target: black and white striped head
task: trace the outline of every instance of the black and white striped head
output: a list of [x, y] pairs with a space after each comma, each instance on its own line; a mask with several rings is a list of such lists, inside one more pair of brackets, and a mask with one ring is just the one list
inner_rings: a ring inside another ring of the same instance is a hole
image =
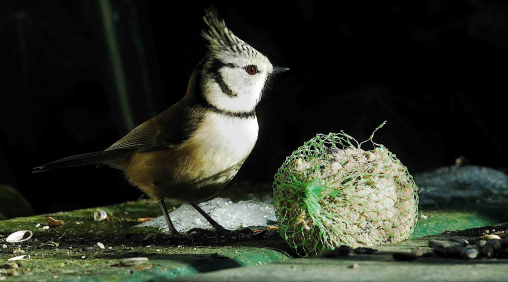
[[204, 96], [211, 105], [223, 111], [237, 114], [254, 113], [254, 108], [261, 99], [261, 95], [268, 78], [275, 72], [286, 70], [286, 68], [274, 68], [270, 62], [265, 56], [236, 36], [227, 28], [223, 20], [219, 19], [215, 11], [206, 11], [204, 20], [209, 29], [203, 32], [203, 36], [209, 42], [207, 54], [203, 63], [201, 86]]

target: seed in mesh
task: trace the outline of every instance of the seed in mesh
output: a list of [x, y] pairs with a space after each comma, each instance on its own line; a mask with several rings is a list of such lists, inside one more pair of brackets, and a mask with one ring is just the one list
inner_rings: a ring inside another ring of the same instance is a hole
[[343, 133], [320, 134], [303, 145], [289, 157], [275, 175], [274, 187], [274, 205], [281, 235], [297, 253], [304, 256], [319, 253], [327, 249], [334, 249], [344, 244], [354, 248], [371, 246], [391, 242], [397, 242], [409, 238], [413, 231], [417, 218], [417, 206], [418, 202], [417, 189], [411, 176], [399, 160], [383, 146], [373, 143], [375, 149], [368, 151], [363, 150], [353, 138]]

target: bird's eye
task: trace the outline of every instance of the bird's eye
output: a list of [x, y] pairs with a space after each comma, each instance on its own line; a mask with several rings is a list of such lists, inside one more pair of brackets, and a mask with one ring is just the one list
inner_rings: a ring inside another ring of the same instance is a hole
[[254, 75], [254, 74], [258, 73], [258, 70], [256, 66], [254, 65], [250, 65], [245, 68], [246, 72], [250, 75]]

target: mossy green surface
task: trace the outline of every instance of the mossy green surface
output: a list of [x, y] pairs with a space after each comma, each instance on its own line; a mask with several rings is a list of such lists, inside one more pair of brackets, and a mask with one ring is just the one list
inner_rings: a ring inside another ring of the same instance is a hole
[[416, 238], [426, 236], [440, 234], [446, 231], [464, 230], [466, 229], [475, 228], [497, 224], [504, 222], [508, 222], [508, 199], [499, 198], [485, 202], [475, 202], [453, 203], [443, 205], [438, 209], [421, 208], [420, 217], [418, 223], [415, 228], [412, 238]]
[[[14, 269], [0, 269], [0, 277], [22, 281], [58, 280], [69, 281], [80, 279], [80, 281], [142, 281], [150, 279], [168, 279], [229, 268], [268, 263], [290, 259], [285, 253], [268, 248], [261, 248], [263, 241], [253, 240], [246, 242], [234, 242], [230, 245], [202, 246], [177, 246], [168, 244], [164, 236], [146, 236], [150, 234], [159, 234], [158, 230], [147, 228], [131, 228], [139, 223], [137, 218], [154, 217], [159, 216], [157, 203], [141, 200], [141, 201], [100, 208], [108, 212], [109, 220], [94, 222], [93, 215], [96, 209], [87, 209], [61, 213], [51, 214], [53, 218], [64, 221], [64, 226], [44, 228], [47, 224], [45, 215], [36, 216], [0, 221], [0, 241], [11, 233], [20, 230], [33, 230], [33, 237], [29, 241], [19, 244], [0, 242], [0, 266], [6, 264], [10, 258], [26, 254], [30, 259], [15, 261], [19, 267]], [[149, 261], [138, 266], [124, 267], [117, 266], [120, 260], [128, 257], [147, 257]], [[98, 242], [104, 244], [104, 249], [99, 247]], [[276, 244], [264, 242], [271, 246]]]
[[250, 281], [256, 282], [261, 281], [295, 282], [302, 281], [410, 281], [506, 281], [508, 265], [508, 259], [464, 259], [434, 256], [430, 257], [422, 257], [414, 261], [397, 261], [393, 259], [393, 253], [398, 252], [409, 253], [411, 249], [416, 247], [428, 249], [428, 240], [439, 240], [446, 241], [453, 237], [459, 236], [467, 239], [478, 237], [487, 230], [498, 231], [508, 228], [508, 223], [499, 225], [453, 232], [447, 232], [443, 234], [412, 239], [402, 242], [378, 245], [374, 247], [377, 251], [371, 254], [352, 254], [335, 258], [324, 258], [320, 256], [301, 258], [265, 265], [251, 266], [208, 273], [198, 274], [192, 277], [186, 277], [176, 280], [181, 281], [205, 281], [209, 282]]
[[[64, 225], [60, 227], [43, 228], [47, 223], [44, 215], [18, 218], [0, 221], [0, 267], [8, 262], [9, 258], [22, 255], [31, 256], [26, 260], [16, 261], [19, 267], [15, 269], [0, 268], [0, 276], [8, 281], [129, 281], [180, 279], [191, 276], [201, 279], [213, 277], [218, 281], [220, 277], [227, 281], [238, 274], [247, 281], [256, 274], [259, 279], [273, 280], [275, 276], [266, 277], [269, 270], [284, 276], [281, 281], [289, 281], [290, 276], [299, 281], [307, 281], [317, 274], [329, 277], [338, 271], [355, 271], [364, 275], [382, 275], [378, 277], [396, 277], [388, 272], [403, 273], [417, 266], [414, 270], [429, 274], [434, 266], [440, 271], [452, 266], [459, 270], [468, 267], [485, 268], [498, 274], [498, 268], [508, 266], [508, 260], [469, 261], [453, 260], [430, 260], [414, 264], [393, 261], [389, 252], [407, 251], [410, 247], [427, 245], [428, 237], [422, 238], [417, 237], [443, 233], [446, 230], [460, 230], [503, 222], [508, 215], [504, 210], [507, 205], [500, 203], [493, 205], [471, 204], [462, 209], [451, 206], [438, 210], [421, 210], [420, 215], [428, 218], [419, 220], [413, 239], [399, 243], [376, 246], [380, 251], [374, 256], [352, 256], [341, 262], [318, 259], [303, 259], [291, 260], [287, 253], [296, 257], [287, 243], [280, 237], [269, 239], [255, 239], [210, 246], [171, 246], [164, 236], [147, 236], [151, 234], [161, 234], [158, 230], [146, 228], [131, 228], [139, 223], [137, 218], [154, 217], [159, 216], [160, 212], [155, 202], [141, 200], [136, 202], [127, 203], [100, 208], [108, 213], [109, 221], [96, 222], [93, 218], [95, 208], [52, 214], [53, 218], [64, 221]], [[34, 233], [32, 239], [24, 243], [16, 245], [2, 242], [8, 234], [19, 230], [30, 230]], [[147, 257], [149, 261], [138, 266], [118, 267], [120, 259], [129, 257]], [[360, 269], [347, 268], [355, 262], [359, 263]], [[98, 246], [98, 241], [104, 244], [104, 250]]]

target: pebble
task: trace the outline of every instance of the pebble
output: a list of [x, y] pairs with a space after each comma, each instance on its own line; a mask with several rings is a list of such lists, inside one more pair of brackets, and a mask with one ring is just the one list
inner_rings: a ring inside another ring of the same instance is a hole
[[482, 253], [482, 256], [488, 259], [493, 258], [494, 254], [494, 250], [493, 246], [486, 244], [482, 250], [481, 255]]
[[467, 245], [465, 245], [466, 242], [469, 243], [468, 241], [462, 238], [457, 237], [449, 240], [450, 241], [430, 240], [429, 245], [433, 250], [436, 255], [443, 257], [450, 257], [461, 258], [463, 257], [462, 252]]
[[446, 249], [456, 243], [451, 243], [451, 242], [436, 240], [430, 240], [428, 243], [429, 247], [432, 248], [433, 251], [436, 255], [441, 256], [443, 257], [447, 255], [446, 253]]
[[461, 237], [453, 237], [448, 240], [451, 242], [452, 242], [460, 244], [464, 246], [468, 246], [469, 244], [468, 240], [465, 239]]
[[489, 235], [485, 235], [481, 238], [485, 240], [501, 239], [500, 236], [493, 234], [487, 234]]
[[336, 258], [340, 256], [348, 256], [350, 253], [352, 249], [351, 247], [345, 245], [341, 245], [340, 247], [333, 250], [326, 250], [321, 253], [321, 256], [325, 258]]
[[433, 253], [431, 249], [423, 249], [419, 247], [412, 249], [411, 252], [414, 255], [418, 257], [423, 257], [432, 256]]
[[468, 246], [470, 247], [463, 248], [461, 252], [461, 257], [467, 259], [475, 259], [479, 254], [480, 253], [477, 247], [475, 246]]
[[429, 247], [433, 249], [444, 249], [451, 246], [455, 245], [459, 245], [459, 244], [451, 242], [446, 241], [434, 240], [430, 240], [428, 243]]
[[377, 251], [377, 249], [361, 247], [354, 249], [354, 252], [357, 254], [370, 254]]
[[146, 257], [135, 257], [133, 258], [128, 258], [120, 260], [120, 265], [123, 266], [130, 266], [139, 265], [143, 263], [148, 262], [149, 259]]
[[492, 244], [496, 250], [504, 249], [508, 249], [508, 239], [502, 239], [500, 240], [493, 240]]
[[338, 248], [339, 250], [340, 255], [344, 256], [348, 256], [351, 253], [352, 249], [352, 248], [346, 245], [342, 245]]
[[465, 248], [464, 246], [460, 245], [454, 245], [456, 246], [451, 246], [446, 248], [445, 251], [445, 256], [448, 257], [462, 258], [462, 253]]
[[328, 258], [335, 258], [339, 257], [339, 253], [337, 249], [331, 250], [327, 249], [320, 253], [321, 257]]
[[[494, 258], [503, 259], [508, 259], [508, 239], [501, 239], [500, 236], [493, 234], [489, 234], [469, 240], [458, 237], [451, 238], [449, 241], [431, 240], [427, 243], [432, 249], [433, 253], [442, 257], [449, 257], [469, 259], [482, 258], [490, 259]], [[427, 252], [423, 249], [419, 248], [411, 249], [411, 255], [418, 257], [422, 256]], [[399, 260], [409, 260], [412, 258], [406, 255], [399, 254]], [[466, 245], [467, 242], [472, 245]]]
[[354, 263], [353, 265], [348, 266], [348, 268], [356, 269], [359, 268], [359, 264], [358, 263]]
[[477, 247], [479, 248], [483, 248], [487, 242], [487, 240], [479, 240], [476, 244]]

